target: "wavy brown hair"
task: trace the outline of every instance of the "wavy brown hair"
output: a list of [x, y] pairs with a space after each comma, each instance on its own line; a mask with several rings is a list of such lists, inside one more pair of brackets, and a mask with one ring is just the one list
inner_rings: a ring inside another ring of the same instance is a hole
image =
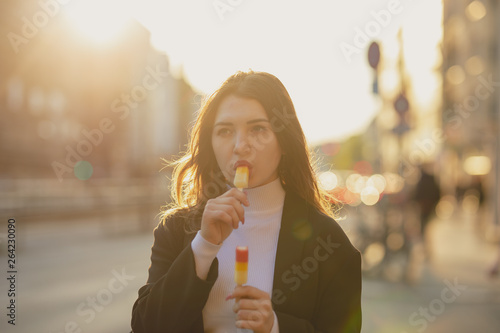
[[170, 164], [174, 169], [172, 180], [172, 195], [174, 202], [163, 213], [163, 218], [180, 209], [194, 210], [201, 213], [207, 201], [220, 195], [227, 190], [226, 181], [216, 161], [212, 145], [212, 133], [215, 117], [222, 100], [231, 95], [258, 101], [265, 109], [273, 131], [276, 136], [283, 155], [278, 168], [278, 173], [284, 190], [294, 192], [323, 213], [332, 216], [331, 208], [328, 194], [318, 187], [313, 164], [303, 131], [299, 123], [293, 103], [285, 87], [278, 78], [268, 73], [250, 71], [248, 72], [238, 72], [227, 79], [220, 88], [207, 98], [201, 108], [191, 133], [190, 143], [187, 150], [182, 157]]

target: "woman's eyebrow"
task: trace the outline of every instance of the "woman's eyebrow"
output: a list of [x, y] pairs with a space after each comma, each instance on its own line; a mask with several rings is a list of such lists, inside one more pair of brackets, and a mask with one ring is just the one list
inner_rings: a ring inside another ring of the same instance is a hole
[[[251, 124], [261, 122], [271, 122], [267, 119], [263, 118], [257, 118], [259, 119], [255, 119], [248, 121], [247, 120], [247, 124]], [[216, 122], [214, 125], [214, 127], [221, 126], [233, 126], [235, 125], [231, 122], [219, 121], [221, 122]]]
[[271, 122], [267, 119], [263, 118], [258, 118], [260, 119], [256, 119], [248, 121], [247, 124], [251, 124], [261, 122]]
[[218, 122], [214, 124], [214, 127], [219, 126], [233, 126], [233, 123], [229, 122]]

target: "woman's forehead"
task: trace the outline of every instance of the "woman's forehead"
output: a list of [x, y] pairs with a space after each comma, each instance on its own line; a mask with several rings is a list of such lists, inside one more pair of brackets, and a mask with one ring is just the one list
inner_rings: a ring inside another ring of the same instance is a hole
[[227, 122], [245, 121], [256, 119], [268, 119], [267, 113], [264, 108], [257, 100], [238, 97], [233, 95], [231, 95], [223, 99], [217, 111], [215, 121], [218, 122], [222, 121]]

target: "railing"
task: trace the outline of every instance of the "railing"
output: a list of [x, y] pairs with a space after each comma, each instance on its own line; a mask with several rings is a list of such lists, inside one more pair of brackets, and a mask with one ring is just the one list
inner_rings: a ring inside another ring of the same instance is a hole
[[77, 180], [65, 180], [61, 182], [51, 179], [32, 179], [0, 180], [0, 216], [12, 217], [41, 218], [48, 217], [53, 218], [59, 216], [76, 216], [80, 215], [113, 213], [123, 211], [146, 209], [151, 209], [157, 212], [169, 199], [168, 182], [167, 178], [150, 179], [135, 178], [131, 179], [94, 179], [85, 181]]

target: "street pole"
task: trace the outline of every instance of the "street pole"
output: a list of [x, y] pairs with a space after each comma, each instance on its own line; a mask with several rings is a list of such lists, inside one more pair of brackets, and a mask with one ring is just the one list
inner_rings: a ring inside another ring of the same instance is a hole
[[[500, 94], [498, 89], [496, 89], [495, 94], [493, 98], [496, 99], [496, 104], [494, 101], [493, 105], [496, 106], [497, 122], [497, 126], [496, 130], [497, 134], [496, 151], [496, 185], [494, 207], [495, 205], [494, 220], [495, 226], [498, 231], [500, 224], [500, 135], [498, 135], [498, 131], [500, 131]], [[493, 68], [496, 68], [496, 79], [498, 80], [500, 77], [500, 63], [498, 55], [500, 54], [500, 20], [496, 19], [494, 24], [496, 25], [495, 30], [495, 34], [493, 42], [497, 45], [495, 45], [497, 51], [494, 59], [493, 60]], [[500, 4], [497, 2], [493, 2], [492, 5], [495, 6], [494, 11], [496, 18], [500, 17]]]

